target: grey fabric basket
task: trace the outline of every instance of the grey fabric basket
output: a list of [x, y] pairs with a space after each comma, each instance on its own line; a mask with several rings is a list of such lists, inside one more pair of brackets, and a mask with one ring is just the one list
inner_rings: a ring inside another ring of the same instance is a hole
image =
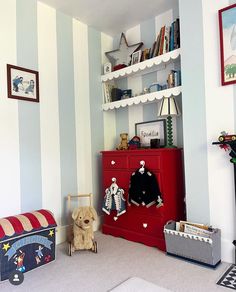
[[220, 229], [215, 229], [210, 237], [210, 238], [203, 236], [197, 236], [189, 234], [182, 232], [176, 231], [176, 221], [169, 221], [164, 227], [164, 233], [165, 237], [166, 247], [167, 254], [173, 255], [193, 261], [199, 263], [204, 264], [208, 266], [215, 267], [221, 262], [221, 233]]

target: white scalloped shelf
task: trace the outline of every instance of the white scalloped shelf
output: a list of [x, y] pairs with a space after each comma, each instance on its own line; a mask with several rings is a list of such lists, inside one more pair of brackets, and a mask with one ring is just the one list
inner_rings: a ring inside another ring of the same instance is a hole
[[117, 109], [121, 107], [136, 105], [140, 103], [150, 103], [163, 98], [164, 97], [170, 97], [171, 95], [178, 96], [181, 92], [182, 89], [181, 86], [176, 87], [163, 90], [154, 92], [143, 95], [138, 96], [121, 100], [113, 102], [103, 104], [101, 108], [105, 111], [110, 110]]
[[137, 74], [137, 72], [142, 71], [148, 70], [153, 67], [157, 66], [161, 64], [167, 64], [180, 57], [180, 49], [177, 49], [167, 53], [147, 60], [130, 66], [124, 68], [101, 76], [102, 83], [103, 82], [104, 82], [115, 79], [122, 78], [129, 76], [133, 74]]

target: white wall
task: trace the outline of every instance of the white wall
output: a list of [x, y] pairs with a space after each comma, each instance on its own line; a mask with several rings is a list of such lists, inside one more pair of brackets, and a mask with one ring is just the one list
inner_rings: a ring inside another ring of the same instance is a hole
[[233, 86], [221, 86], [220, 48], [219, 41], [218, 14], [218, 10], [229, 5], [229, 1], [225, 0], [213, 2], [211, 1], [202, 1], [203, 15], [204, 41], [205, 80], [205, 92], [207, 120], [207, 130], [208, 174], [209, 189], [210, 209], [210, 221], [212, 225], [216, 226], [222, 230], [222, 259], [229, 262], [234, 262], [234, 249], [232, 242], [236, 235], [235, 222], [235, 200], [233, 164], [229, 162], [230, 158], [228, 151], [226, 152], [218, 147], [211, 144], [212, 141], [216, 141], [221, 131], [225, 130], [227, 133], [235, 133], [234, 124], [234, 105]]

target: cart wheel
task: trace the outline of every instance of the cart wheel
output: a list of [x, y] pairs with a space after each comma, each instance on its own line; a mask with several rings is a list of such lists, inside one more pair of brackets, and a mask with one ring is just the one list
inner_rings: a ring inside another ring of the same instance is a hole
[[93, 252], [96, 253], [97, 253], [97, 242], [95, 240], [93, 243]]
[[72, 244], [70, 242], [68, 245], [68, 252], [69, 256], [72, 256]]

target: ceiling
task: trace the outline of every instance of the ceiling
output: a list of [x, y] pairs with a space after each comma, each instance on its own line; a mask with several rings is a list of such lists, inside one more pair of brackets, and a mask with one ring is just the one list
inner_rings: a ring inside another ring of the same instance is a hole
[[142, 0], [144, 1], [136, 0], [39, 0], [42, 2], [58, 10], [75, 18], [88, 25], [93, 27], [98, 30], [106, 33], [112, 36], [119, 34], [126, 30], [171, 8], [179, 0]]

